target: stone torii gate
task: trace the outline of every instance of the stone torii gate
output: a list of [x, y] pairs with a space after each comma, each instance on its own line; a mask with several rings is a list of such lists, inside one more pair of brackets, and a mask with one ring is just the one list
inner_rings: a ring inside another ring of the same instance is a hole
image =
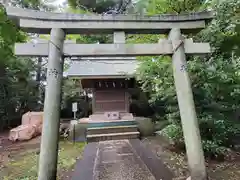
[[[36, 11], [13, 8], [7, 8], [7, 14], [21, 29], [29, 33], [51, 34], [49, 42], [31, 43], [17, 43], [15, 46], [15, 54], [19, 56], [27, 56], [48, 57], [47, 86], [44, 107], [44, 118], [39, 167], [38, 180], [56, 180], [56, 175], [58, 152], [58, 136], [61, 87], [63, 72], [64, 57], [78, 56], [81, 57], [110, 57], [143, 56], [166, 55], [172, 56], [173, 70], [174, 77], [184, 136], [190, 173], [193, 180], [207, 180], [204, 157], [193, 97], [189, 76], [186, 70], [186, 55], [194, 55], [210, 53], [210, 45], [207, 43], [195, 43], [191, 40], [183, 38], [182, 34], [194, 33], [206, 27], [206, 20], [210, 20], [214, 17], [211, 12], [206, 12], [178, 15], [164, 15], [148, 16], [126, 15], [94, 15], [62, 14]], [[99, 34], [101, 33], [114, 34], [115, 43], [111, 44], [82, 44], [64, 43], [66, 34]], [[169, 38], [160, 40], [155, 44], [125, 44], [125, 33], [134, 34], [169, 34]]]

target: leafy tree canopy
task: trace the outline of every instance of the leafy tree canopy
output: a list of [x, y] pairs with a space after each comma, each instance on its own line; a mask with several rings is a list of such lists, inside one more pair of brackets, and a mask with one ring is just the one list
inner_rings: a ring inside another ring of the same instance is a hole
[[[220, 1], [220, 4], [212, 0], [212, 4], [198, 3], [198, 8], [196, 5], [192, 6], [190, 2], [186, 9], [180, 10], [183, 12], [195, 11], [203, 8], [213, 8], [216, 12], [216, 18], [210, 23], [208, 27], [197, 35], [192, 37], [197, 41], [203, 41], [210, 42], [213, 50], [212, 55], [205, 57], [193, 57], [188, 59], [188, 69], [192, 83], [194, 98], [197, 112], [199, 120], [204, 149], [206, 153], [217, 155], [226, 153], [226, 147], [231, 147], [233, 144], [232, 140], [237, 132], [240, 114], [239, 111], [240, 90], [239, 51], [239, 23], [236, 19], [240, 19], [239, 14], [240, 5], [238, 0]], [[170, 124], [160, 132], [169, 138], [176, 144], [184, 144], [180, 122], [180, 116], [174, 84], [172, 72], [171, 58], [162, 56], [163, 57], [156, 57], [140, 58], [141, 64], [138, 70], [137, 77], [142, 84], [142, 89], [150, 95], [150, 102], [156, 110], [156, 116], [160, 119], [167, 120]], [[158, 0], [159, 4], [148, 4], [146, 7], [148, 14], [175, 12], [180, 13], [176, 8], [183, 7], [175, 1], [177, 7], [168, 5], [169, 1], [164, 1], [166, 4], [162, 5], [162, 1]], [[160, 36], [154, 35], [139, 35], [130, 37], [129, 41], [134, 42], [156, 42]]]
[[45, 1], [41, 0], [8, 0], [10, 1], [6, 2], [12, 6], [16, 6], [29, 9], [40, 10], [38, 9], [47, 10], [53, 10], [54, 8], [55, 7], [51, 6], [50, 5], [45, 3]]
[[77, 9], [79, 8], [92, 11], [92, 12], [100, 14], [103, 13], [110, 11], [114, 11], [120, 13], [124, 12], [129, 4], [130, 4], [131, 0], [68, 0], [69, 5], [73, 8]]

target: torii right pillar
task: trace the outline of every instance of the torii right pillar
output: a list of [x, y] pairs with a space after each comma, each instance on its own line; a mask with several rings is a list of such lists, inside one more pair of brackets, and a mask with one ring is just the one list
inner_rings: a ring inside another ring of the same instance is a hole
[[187, 65], [185, 52], [184, 45], [184, 40], [181, 34], [181, 30], [177, 28], [171, 30], [169, 34], [169, 38], [172, 42], [174, 51], [172, 57], [173, 68], [173, 72], [176, 90], [182, 125], [185, 143], [188, 162], [191, 178], [191, 180], [207, 180], [207, 174], [206, 170], [203, 150], [201, 140], [198, 121], [197, 118], [193, 96], [190, 79], [187, 70]]

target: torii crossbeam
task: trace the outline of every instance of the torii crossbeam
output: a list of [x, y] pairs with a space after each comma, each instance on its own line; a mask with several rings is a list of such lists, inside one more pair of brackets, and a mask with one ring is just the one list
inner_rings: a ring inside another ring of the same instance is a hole
[[[44, 107], [44, 118], [39, 167], [38, 180], [55, 180], [56, 176], [58, 147], [58, 139], [59, 117], [60, 106], [61, 84], [63, 73], [63, 58], [71, 56], [89, 57], [130, 56], [167, 55], [172, 55], [173, 71], [176, 89], [182, 124], [190, 172], [192, 180], [207, 180], [207, 177], [203, 152], [197, 119], [189, 75], [186, 69], [186, 55], [194, 55], [210, 53], [210, 45], [207, 43], [194, 43], [192, 40], [184, 39], [181, 33], [195, 33], [206, 27], [206, 22], [213, 18], [213, 12], [205, 12], [177, 15], [161, 15], [149, 16], [127, 15], [94, 15], [64, 14], [34, 11], [15, 8], [7, 8], [8, 16], [21, 28], [27, 32], [32, 33], [51, 34], [51, 38], [48, 42], [36, 43], [17, 43], [15, 49], [16, 55], [23, 56], [49, 56], [48, 66], [47, 83]], [[96, 34], [106, 33], [113, 33], [115, 41], [113, 44], [74, 44], [64, 43], [65, 35], [68, 34]], [[145, 34], [170, 34], [168, 39], [160, 40], [158, 44], [125, 44], [125, 33], [133, 34], [138, 33]]]
[[[167, 55], [171, 55], [174, 53], [174, 49], [172, 40], [163, 40], [157, 44], [64, 44], [63, 49], [63, 56], [66, 57], [76, 56], [83, 57], [108, 57], [131, 56], [146, 56]], [[36, 43], [38, 44], [30, 43], [17, 43], [15, 46], [15, 54], [21, 56], [38, 56], [47, 57], [49, 54], [49, 44], [54, 43], [50, 41], [45, 43]], [[184, 45], [185, 53], [189, 55], [196, 55], [201, 54], [210, 53], [210, 47], [208, 43], [193, 43], [192, 40], [185, 40]], [[173, 42], [179, 44], [183, 41], [180, 40]]]

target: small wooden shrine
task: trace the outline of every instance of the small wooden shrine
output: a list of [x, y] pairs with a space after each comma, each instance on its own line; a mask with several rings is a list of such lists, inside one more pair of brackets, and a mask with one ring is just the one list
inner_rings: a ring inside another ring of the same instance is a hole
[[133, 76], [137, 66], [137, 60], [130, 58], [127, 59], [113, 58], [106, 59], [108, 58], [100, 59], [91, 59], [91, 61], [88, 59], [73, 61], [67, 73], [69, 77], [82, 80], [81, 81], [82, 88], [88, 88], [92, 89], [93, 94], [92, 103], [92, 115], [88, 118], [91, 120], [132, 120], [133, 118], [132, 114], [129, 113], [130, 100], [130, 96], [128, 90], [130, 88], [134, 88], [135, 80]]

